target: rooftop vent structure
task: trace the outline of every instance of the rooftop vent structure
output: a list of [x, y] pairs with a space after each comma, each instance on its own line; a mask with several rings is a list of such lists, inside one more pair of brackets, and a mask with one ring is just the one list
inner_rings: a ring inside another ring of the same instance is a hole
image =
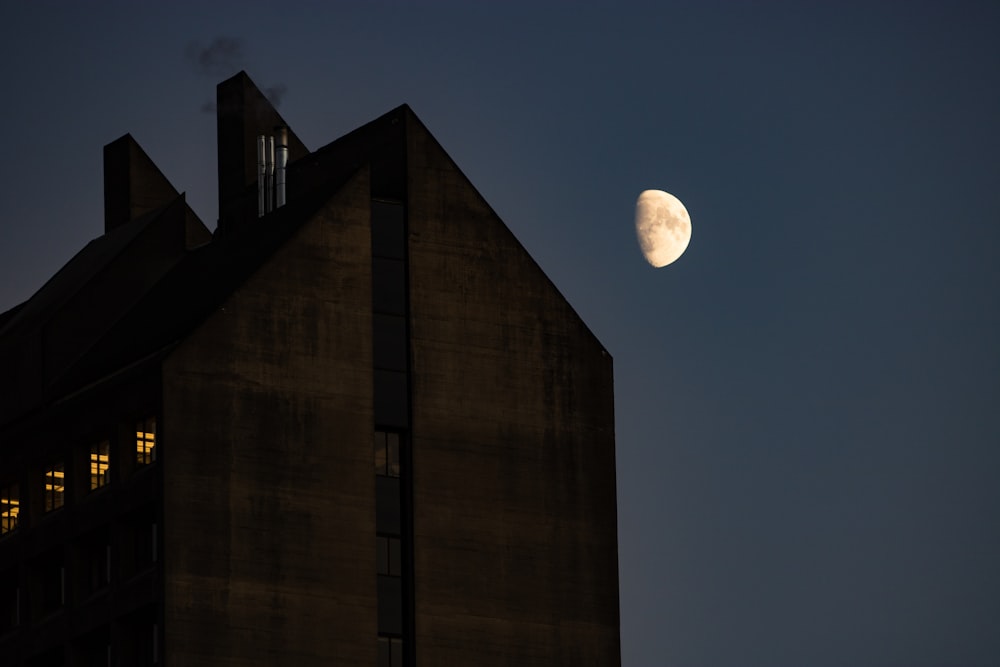
[[[311, 153], [285, 120], [243, 71], [218, 85], [216, 102], [217, 114], [219, 209], [218, 232], [223, 235], [239, 229], [241, 225], [281, 206], [278, 181], [287, 182], [280, 172], [280, 163], [287, 166]], [[274, 137], [272, 184], [267, 188], [267, 169], [265, 165], [263, 188], [259, 187], [260, 171], [265, 151], [257, 145], [259, 136]], [[264, 190], [264, 206], [260, 204], [260, 191]], [[272, 193], [271, 205], [267, 203], [267, 191]], [[287, 203], [287, 187], [283, 201]]]
[[262, 217], [266, 214], [284, 205], [286, 201], [286, 171], [288, 159], [288, 131], [286, 126], [279, 126], [275, 128], [276, 136], [264, 135], [257, 135], [258, 175], [258, 217]]

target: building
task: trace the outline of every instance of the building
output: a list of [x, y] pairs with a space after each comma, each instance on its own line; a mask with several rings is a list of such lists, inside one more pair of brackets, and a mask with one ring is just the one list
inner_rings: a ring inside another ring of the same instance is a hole
[[612, 358], [410, 109], [404, 105], [311, 153], [242, 72], [217, 87], [220, 220], [212, 234], [128, 134], [105, 147], [105, 230], [24, 303], [0, 314], [0, 660], [4, 666], [95, 665], [615, 665], [620, 664]]

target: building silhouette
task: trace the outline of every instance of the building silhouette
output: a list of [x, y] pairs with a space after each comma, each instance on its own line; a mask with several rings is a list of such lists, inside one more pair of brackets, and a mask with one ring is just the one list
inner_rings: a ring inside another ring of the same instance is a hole
[[96, 665], [615, 665], [620, 664], [612, 358], [411, 110], [404, 105], [311, 153], [243, 72], [218, 86], [219, 221], [211, 233], [129, 134], [104, 147], [105, 229], [28, 300], [0, 315], [0, 664], [5, 666]]

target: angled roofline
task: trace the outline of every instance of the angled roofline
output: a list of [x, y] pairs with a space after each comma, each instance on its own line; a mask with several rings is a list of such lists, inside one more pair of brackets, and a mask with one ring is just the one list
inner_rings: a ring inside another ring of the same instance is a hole
[[118, 369], [172, 347], [195, 330], [287, 242], [303, 226], [313, 219], [318, 212], [339, 193], [344, 184], [356, 174], [356, 169], [339, 182], [331, 182], [327, 188], [292, 202], [263, 217], [246, 223], [238, 233], [224, 235], [188, 253], [69, 368], [46, 388], [46, 400], [53, 400], [101, 378], [106, 370], [113, 374]]
[[7, 321], [5, 326], [0, 326], [0, 345], [4, 338], [26, 327], [43, 324], [60, 307], [75, 296], [116, 258], [122, 255], [148, 224], [174, 205], [177, 200], [185, 200], [182, 193], [171, 201], [98, 237], [94, 238], [76, 253], [29, 298], [16, 307], [19, 311]]

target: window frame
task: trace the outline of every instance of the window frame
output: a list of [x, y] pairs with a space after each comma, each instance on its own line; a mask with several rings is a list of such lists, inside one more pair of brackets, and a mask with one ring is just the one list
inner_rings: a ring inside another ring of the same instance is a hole
[[402, 434], [397, 431], [376, 429], [374, 433], [373, 443], [374, 451], [374, 462], [376, 475], [385, 477], [396, 478], [401, 478], [401, 462]]
[[93, 492], [107, 487], [111, 481], [111, 471], [112, 463], [111, 444], [109, 439], [104, 439], [90, 444], [88, 448], [88, 457], [89, 475], [88, 492]]
[[[404, 639], [399, 636], [380, 633], [377, 637], [377, 663], [378, 667], [402, 667], [405, 660], [403, 653]], [[393, 655], [397, 658], [395, 661]]]
[[134, 425], [135, 443], [135, 465], [138, 470], [149, 466], [156, 462], [156, 450], [158, 442], [157, 431], [158, 421], [156, 415], [150, 415], [136, 421]]
[[[66, 466], [64, 460], [60, 459], [46, 466], [42, 474], [42, 487], [43, 501], [42, 506], [43, 514], [48, 514], [65, 507], [67, 494], [67, 481]], [[56, 483], [56, 479], [61, 479], [61, 484]]]
[[379, 576], [388, 576], [398, 578], [402, 576], [402, 542], [400, 536], [387, 534], [376, 534], [376, 559], [377, 563], [376, 572]]
[[22, 505], [22, 501], [20, 491], [20, 486], [15, 480], [0, 487], [0, 530], [0, 537], [5, 536], [15, 531], [19, 526], [19, 517]]

